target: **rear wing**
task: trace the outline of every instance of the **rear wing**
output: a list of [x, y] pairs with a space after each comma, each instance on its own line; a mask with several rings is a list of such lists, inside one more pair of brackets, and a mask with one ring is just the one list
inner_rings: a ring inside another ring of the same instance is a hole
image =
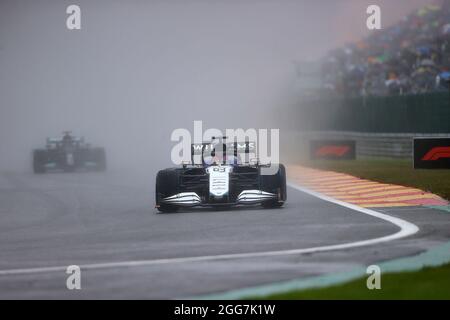
[[[63, 142], [63, 138], [61, 137], [59, 138], [47, 138], [46, 141], [48, 143], [59, 143]], [[84, 142], [84, 138], [82, 137], [72, 137], [72, 141], [75, 142]]]
[[239, 163], [249, 163], [251, 159], [255, 159], [257, 154], [256, 151], [256, 143], [247, 141], [245, 142], [232, 142], [230, 143], [224, 142], [225, 138], [219, 139], [215, 139], [213, 138], [212, 142], [203, 143], [199, 144], [191, 144], [191, 158], [192, 164], [204, 164], [207, 157], [213, 157], [219, 153], [228, 157], [233, 156], [237, 159]]
[[[63, 139], [62, 137], [60, 138], [48, 138], [46, 139], [46, 143], [47, 147], [52, 148], [53, 148], [62, 144], [63, 143]], [[72, 142], [79, 145], [83, 145], [84, 143], [84, 138], [82, 137], [72, 137]]]

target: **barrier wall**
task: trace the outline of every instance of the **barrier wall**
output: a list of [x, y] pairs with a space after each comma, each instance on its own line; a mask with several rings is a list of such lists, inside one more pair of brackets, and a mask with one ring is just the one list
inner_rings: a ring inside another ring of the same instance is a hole
[[423, 134], [450, 133], [450, 92], [440, 92], [427, 94], [400, 96], [377, 97], [335, 98], [324, 98], [303, 100], [300, 107], [300, 127], [302, 131], [337, 131], [383, 133], [418, 133]]

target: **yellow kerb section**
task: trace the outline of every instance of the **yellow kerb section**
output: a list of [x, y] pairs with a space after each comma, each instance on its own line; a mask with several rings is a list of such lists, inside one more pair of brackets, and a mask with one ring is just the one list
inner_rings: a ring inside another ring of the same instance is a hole
[[309, 168], [297, 165], [287, 166], [287, 171], [288, 179], [297, 184], [339, 200], [358, 205], [362, 207], [371, 207], [375, 208], [382, 207], [401, 207], [431, 205], [449, 205], [447, 201], [434, 194], [420, 190], [420, 189], [390, 184], [381, 183], [359, 178], [346, 174]]

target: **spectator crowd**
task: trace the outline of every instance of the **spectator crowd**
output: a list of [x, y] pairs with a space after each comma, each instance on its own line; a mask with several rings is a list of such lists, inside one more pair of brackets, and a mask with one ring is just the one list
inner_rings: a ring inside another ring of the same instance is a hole
[[393, 95], [416, 94], [430, 92], [450, 90], [450, 0], [445, 0], [439, 5], [429, 5], [414, 12], [392, 27], [376, 31], [373, 35], [363, 40], [333, 51], [326, 55], [321, 65], [322, 90], [324, 93], [348, 96], [382, 95]]

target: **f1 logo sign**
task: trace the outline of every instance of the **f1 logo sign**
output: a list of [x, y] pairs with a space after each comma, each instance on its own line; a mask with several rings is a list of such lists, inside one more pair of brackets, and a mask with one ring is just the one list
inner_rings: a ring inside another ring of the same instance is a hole
[[333, 155], [337, 157], [341, 157], [347, 153], [350, 149], [350, 147], [348, 146], [342, 146], [328, 145], [320, 148], [316, 151], [316, 156], [320, 157], [323, 156]]
[[419, 169], [450, 169], [450, 138], [418, 138], [414, 140], [414, 168]]
[[331, 140], [314, 140], [310, 142], [310, 152], [312, 160], [322, 159], [333, 160], [352, 160], [356, 158], [355, 145], [355, 141]]
[[450, 158], [450, 146], [446, 147], [436, 147], [431, 149], [422, 159], [424, 161], [436, 161], [440, 159], [446, 158]]

